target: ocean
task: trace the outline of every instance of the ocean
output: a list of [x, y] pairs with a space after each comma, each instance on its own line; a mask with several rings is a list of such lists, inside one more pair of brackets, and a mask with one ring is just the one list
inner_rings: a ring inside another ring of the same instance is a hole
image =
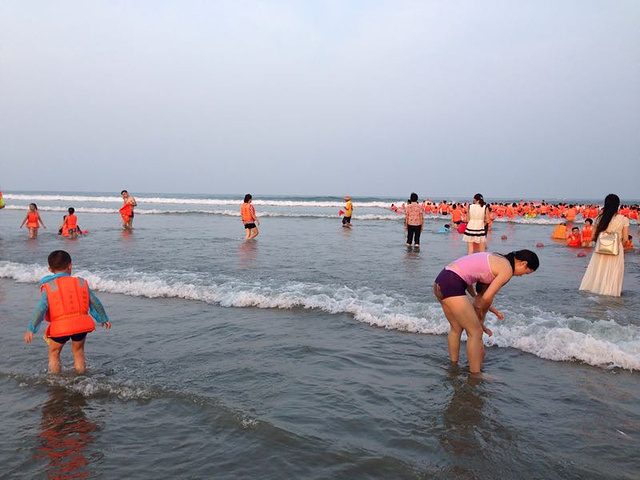
[[[498, 294], [493, 305], [507, 316], [502, 322], [489, 315], [487, 322], [495, 336], [485, 338], [486, 356], [482, 378], [469, 377], [464, 349], [460, 367], [449, 366], [446, 336], [449, 326], [431, 291], [432, 280], [447, 263], [467, 253], [459, 233], [437, 234], [448, 218], [427, 215], [419, 252], [406, 249], [403, 217], [389, 210], [390, 203], [402, 203], [402, 198], [354, 198], [353, 229], [342, 229], [338, 212], [343, 205], [341, 197], [253, 196], [261, 230], [257, 240], [246, 242], [238, 211], [243, 195], [139, 194], [133, 232], [121, 231], [120, 196], [112, 193], [4, 192], [7, 207], [0, 212], [0, 331], [3, 347], [0, 362], [0, 477], [5, 478], [438, 479], [637, 479], [640, 475], [640, 271], [637, 252], [626, 255], [623, 297], [610, 299], [577, 291], [590, 257], [549, 239], [556, 220], [545, 217], [494, 222], [488, 250], [504, 253], [527, 247], [540, 255], [541, 267], [533, 274], [513, 279]], [[30, 346], [21, 340], [39, 296], [38, 280], [47, 273], [46, 256], [53, 250], [66, 249], [73, 258], [74, 273], [85, 278], [101, 299], [114, 325], [110, 331], [99, 328], [86, 340], [88, 375], [75, 376], [69, 345], [63, 351], [63, 374], [47, 375], [47, 352], [41, 329]], [[71, 241], [55, 234], [69, 206], [75, 207], [79, 225], [90, 234]], [[20, 226], [30, 202], [36, 202], [46, 226], [33, 241]], [[637, 245], [637, 224], [630, 229]]]

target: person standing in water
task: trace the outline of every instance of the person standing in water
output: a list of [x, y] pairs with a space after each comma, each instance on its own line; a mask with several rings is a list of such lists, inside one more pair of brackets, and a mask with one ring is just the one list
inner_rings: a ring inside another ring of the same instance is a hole
[[415, 247], [420, 249], [420, 238], [423, 227], [424, 220], [422, 207], [420, 203], [418, 203], [418, 195], [415, 193], [411, 193], [408, 205], [405, 210], [405, 228], [407, 231], [407, 237], [406, 246], [410, 247], [415, 240]]
[[[608, 194], [604, 201], [604, 206], [596, 221], [596, 226], [593, 238], [596, 243], [596, 249], [593, 253], [578, 290], [597, 294], [617, 297], [621, 296], [624, 274], [624, 253], [623, 242], [628, 239], [629, 219], [618, 212], [620, 205], [620, 198], [614, 194]], [[618, 243], [617, 253], [600, 253], [597, 249], [599, 236], [604, 233], [616, 234]]]
[[342, 226], [347, 228], [351, 227], [351, 220], [353, 209], [353, 205], [351, 199], [352, 198], [348, 195], [344, 197], [345, 203], [344, 212], [344, 216], [342, 220]]
[[20, 227], [21, 229], [26, 223], [29, 233], [29, 238], [32, 239], [36, 238], [38, 234], [39, 225], [41, 224], [43, 228], [47, 228], [43, 222], [39, 214], [36, 203], [30, 203], [28, 212]]
[[38, 330], [41, 323], [46, 319], [49, 323], [45, 335], [45, 339], [49, 346], [49, 372], [55, 374], [60, 373], [61, 369], [60, 354], [66, 342], [72, 340], [72, 349], [75, 369], [78, 374], [85, 374], [86, 366], [84, 347], [87, 334], [95, 330], [95, 321], [110, 330], [111, 323], [100, 301], [88, 286], [87, 282], [83, 278], [71, 276], [72, 270], [72, 261], [70, 256], [66, 251], [58, 250], [50, 253], [48, 257], [49, 270], [51, 274], [41, 279], [40, 283], [41, 297], [24, 337], [24, 341], [28, 344], [32, 342], [34, 335]]
[[[450, 331], [448, 335], [448, 344], [451, 363], [458, 364], [462, 331], [467, 332], [467, 356], [471, 373], [478, 373], [482, 370], [483, 356], [483, 322], [497, 292], [514, 276], [520, 276], [532, 273], [539, 268], [539, 260], [536, 254], [529, 250], [518, 250], [505, 255], [487, 252], [482, 252], [462, 257], [452, 262], [440, 272], [433, 285], [433, 291], [441, 306], [446, 317], [450, 324]], [[475, 293], [473, 285], [478, 282], [489, 285], [480, 296]], [[473, 302], [466, 296], [467, 292], [472, 296]]]
[[467, 218], [467, 225], [463, 237], [463, 241], [467, 243], [467, 255], [474, 253], [486, 251], [486, 243], [487, 231], [486, 226], [491, 222], [489, 211], [481, 194], [477, 193], [474, 197], [474, 202], [469, 208]]
[[255, 238], [259, 233], [257, 226], [259, 224], [259, 220], [257, 218], [254, 206], [252, 204], [252, 194], [246, 194], [244, 198], [244, 202], [241, 206], [241, 216], [244, 226], [246, 234], [245, 239], [248, 240]]
[[132, 226], [134, 215], [134, 209], [137, 205], [135, 198], [130, 195], [126, 190], [122, 190], [121, 195], [123, 199], [124, 203], [119, 211], [122, 217], [122, 225], [124, 230], [132, 230]]

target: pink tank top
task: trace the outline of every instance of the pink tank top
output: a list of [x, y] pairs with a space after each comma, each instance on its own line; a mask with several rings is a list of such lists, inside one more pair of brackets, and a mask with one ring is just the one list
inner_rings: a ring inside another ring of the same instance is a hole
[[463, 257], [455, 260], [444, 269], [452, 271], [461, 277], [467, 285], [471, 285], [479, 281], [488, 284], [494, 280], [496, 276], [492, 273], [489, 261], [489, 256], [493, 254], [489, 252], [480, 252]]

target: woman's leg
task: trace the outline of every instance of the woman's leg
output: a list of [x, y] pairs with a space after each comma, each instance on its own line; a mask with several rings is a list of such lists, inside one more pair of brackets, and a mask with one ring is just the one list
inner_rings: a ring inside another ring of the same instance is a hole
[[467, 296], [457, 296], [455, 297], [449, 297], [441, 301], [444, 312], [451, 325], [452, 329], [449, 336], [449, 343], [450, 357], [452, 361], [457, 361], [456, 348], [459, 353], [460, 341], [458, 336], [457, 342], [458, 329], [466, 331], [467, 335], [467, 355], [471, 373], [477, 373], [481, 371], [483, 358], [482, 349], [483, 348], [482, 337], [483, 331], [477, 314]]

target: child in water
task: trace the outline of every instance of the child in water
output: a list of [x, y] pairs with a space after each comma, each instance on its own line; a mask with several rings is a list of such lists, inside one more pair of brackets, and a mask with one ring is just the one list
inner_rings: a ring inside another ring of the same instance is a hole
[[43, 222], [38, 212], [36, 203], [30, 203], [28, 212], [20, 227], [21, 228], [26, 224], [29, 231], [29, 239], [37, 238], [39, 226], [41, 224], [43, 228], [47, 228]]
[[440, 230], [436, 233], [447, 233], [450, 231], [451, 227], [451, 225], [449, 224], [445, 224], [444, 226], [440, 228]]
[[593, 239], [592, 241], [593, 233], [593, 219], [587, 218], [583, 227], [582, 232], [582, 247], [592, 248], [593, 243]]
[[71, 338], [75, 369], [78, 374], [83, 374], [86, 369], [84, 346], [87, 334], [95, 329], [94, 319], [107, 329], [111, 329], [111, 323], [100, 301], [89, 288], [87, 283], [83, 278], [71, 276], [72, 266], [71, 256], [65, 251], [55, 250], [48, 257], [49, 270], [53, 273], [40, 280], [41, 298], [34, 312], [24, 339], [27, 344], [32, 342], [35, 333], [44, 319], [50, 322], [45, 334], [45, 339], [49, 346], [49, 373], [57, 373], [61, 372], [60, 353], [65, 343]]
[[65, 236], [69, 238], [74, 238], [81, 233], [80, 228], [77, 223], [77, 218], [74, 213], [75, 213], [75, 209], [71, 206], [68, 210], [68, 215], [63, 216], [63, 222], [57, 234]]

